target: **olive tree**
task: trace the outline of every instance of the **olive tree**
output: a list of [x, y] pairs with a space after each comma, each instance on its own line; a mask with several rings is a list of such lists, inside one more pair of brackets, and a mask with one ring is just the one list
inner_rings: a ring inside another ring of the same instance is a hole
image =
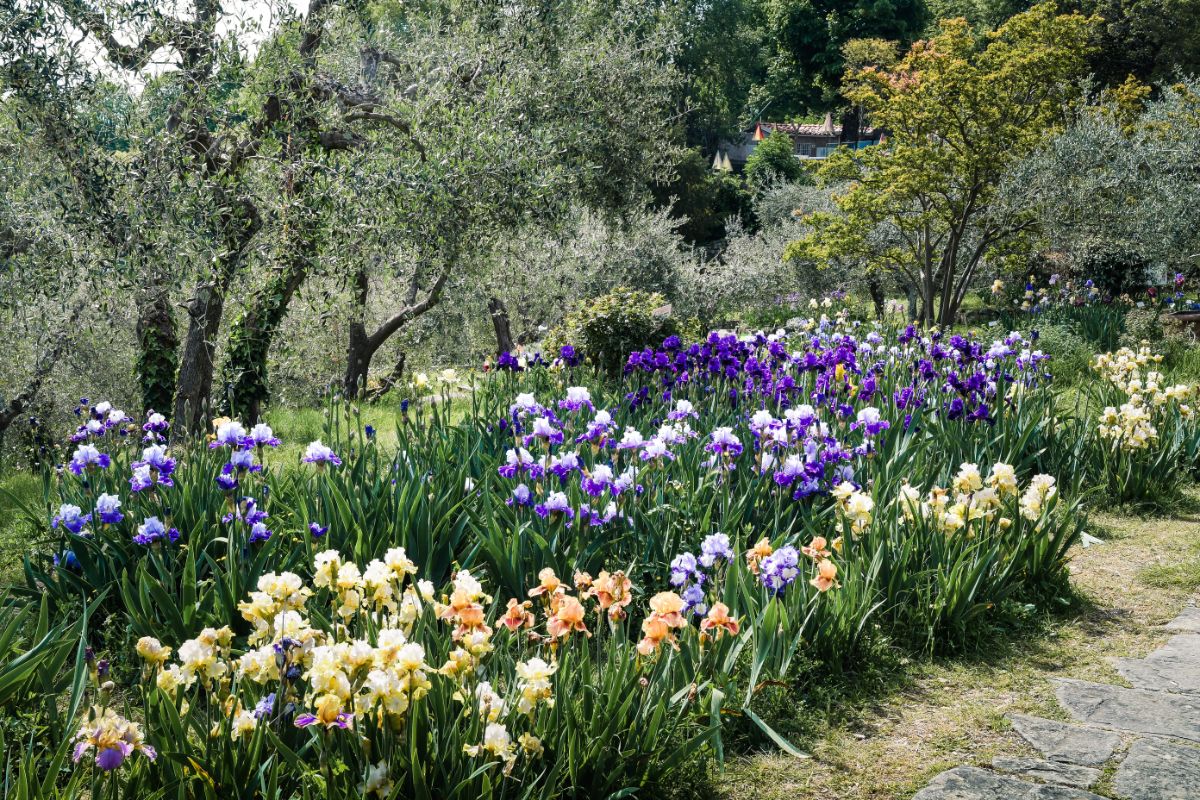
[[1014, 208], [1031, 209], [1037, 214], [1049, 248], [1081, 261], [1090, 250], [1127, 253], [1166, 269], [1182, 271], [1193, 268], [1200, 249], [1200, 209], [1194, 200], [1200, 191], [1200, 176], [1195, 169], [1195, 154], [1200, 148], [1200, 81], [1190, 78], [1162, 88], [1157, 97], [1132, 114], [1104, 98], [1098, 103], [1081, 103], [1070, 126], [1013, 169], [1004, 186], [1003, 200]]

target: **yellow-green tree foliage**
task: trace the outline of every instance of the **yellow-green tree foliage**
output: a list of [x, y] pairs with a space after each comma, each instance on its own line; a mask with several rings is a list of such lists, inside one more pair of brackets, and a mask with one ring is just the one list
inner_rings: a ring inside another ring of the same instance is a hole
[[938, 35], [917, 43], [891, 68], [866, 67], [847, 74], [845, 96], [868, 111], [873, 125], [884, 129], [887, 138], [881, 146], [835, 153], [822, 167], [819, 176], [824, 181], [851, 180], [850, 188], [836, 198], [837, 211], [809, 215], [810, 233], [787, 248], [785, 258], [819, 262], [857, 257], [868, 269], [894, 271], [900, 282], [913, 286], [921, 299], [923, 321], [949, 324], [986, 258], [1017, 242], [1035, 222], [1032, 214], [993, 214], [992, 202], [1005, 171], [1062, 127], [1070, 100], [1079, 94], [1075, 83], [1086, 68], [1088, 32], [1094, 20], [1077, 14], [1059, 14], [1054, 4], [1046, 2], [1016, 16], [980, 39], [964, 19], [942, 21]]

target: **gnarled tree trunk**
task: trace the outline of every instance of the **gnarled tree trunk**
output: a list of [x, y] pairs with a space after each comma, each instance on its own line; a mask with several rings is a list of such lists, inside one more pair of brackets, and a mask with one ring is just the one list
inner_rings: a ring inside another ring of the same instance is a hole
[[185, 307], [189, 316], [189, 323], [180, 360], [173, 415], [175, 437], [203, 433], [208, 415], [214, 369], [215, 342], [223, 314], [225, 291], [211, 283], [202, 283], [197, 286]]
[[138, 345], [137, 372], [143, 412], [157, 411], [164, 412], [171, 409], [175, 392], [179, 344], [174, 313], [171, 307], [169, 285], [160, 282], [149, 288], [141, 303], [135, 330]]
[[259, 422], [263, 405], [269, 398], [267, 375], [267, 364], [270, 347], [287, 311], [288, 305], [308, 274], [308, 237], [303, 242], [286, 270], [258, 291], [241, 317], [234, 322], [229, 338], [229, 353], [226, 368], [226, 402], [229, 412], [248, 424]]
[[497, 342], [497, 356], [505, 352], [511, 352], [514, 348], [509, 316], [506, 306], [499, 298], [493, 297], [488, 300], [488, 309], [494, 329]]
[[368, 334], [365, 324], [365, 314], [368, 286], [366, 272], [362, 270], [356, 275], [355, 308], [356, 319], [351, 323], [347, 354], [347, 370], [344, 382], [344, 387], [347, 397], [354, 398], [362, 396], [369, 374], [370, 362], [375, 354], [395, 333], [436, 306], [440, 301], [445, 285], [456, 262], [455, 256], [446, 255], [436, 278], [422, 299], [416, 300], [420, 293], [420, 269], [415, 270], [409, 289], [406, 305]]

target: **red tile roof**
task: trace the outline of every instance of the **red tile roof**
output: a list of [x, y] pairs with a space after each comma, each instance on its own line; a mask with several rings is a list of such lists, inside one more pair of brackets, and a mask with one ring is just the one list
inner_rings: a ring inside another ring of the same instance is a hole
[[[840, 136], [842, 129], [841, 124], [832, 124], [828, 129], [824, 123], [807, 123], [767, 122], [756, 123], [762, 126], [765, 134], [776, 131], [783, 132], [795, 136]], [[873, 138], [875, 131], [871, 128], [861, 128], [859, 132], [860, 138]], [[755, 127], [751, 127], [749, 132], [753, 132]]]

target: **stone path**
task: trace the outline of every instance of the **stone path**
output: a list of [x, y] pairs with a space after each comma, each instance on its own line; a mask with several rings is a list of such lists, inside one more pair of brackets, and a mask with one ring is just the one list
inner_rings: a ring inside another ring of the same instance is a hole
[[995, 757], [991, 770], [964, 765], [941, 773], [912, 800], [1106, 800], [1106, 796], [1092, 792], [1107, 770], [1111, 779], [1104, 782], [1107, 796], [1128, 800], [1200, 800], [1200, 607], [1189, 607], [1164, 628], [1175, 636], [1144, 659], [1118, 659], [1117, 669], [1133, 688], [1068, 679], [1056, 680], [1056, 697], [1076, 723], [1068, 723], [1015, 714], [1008, 715], [1015, 731], [1041, 754], [1042, 758]]

